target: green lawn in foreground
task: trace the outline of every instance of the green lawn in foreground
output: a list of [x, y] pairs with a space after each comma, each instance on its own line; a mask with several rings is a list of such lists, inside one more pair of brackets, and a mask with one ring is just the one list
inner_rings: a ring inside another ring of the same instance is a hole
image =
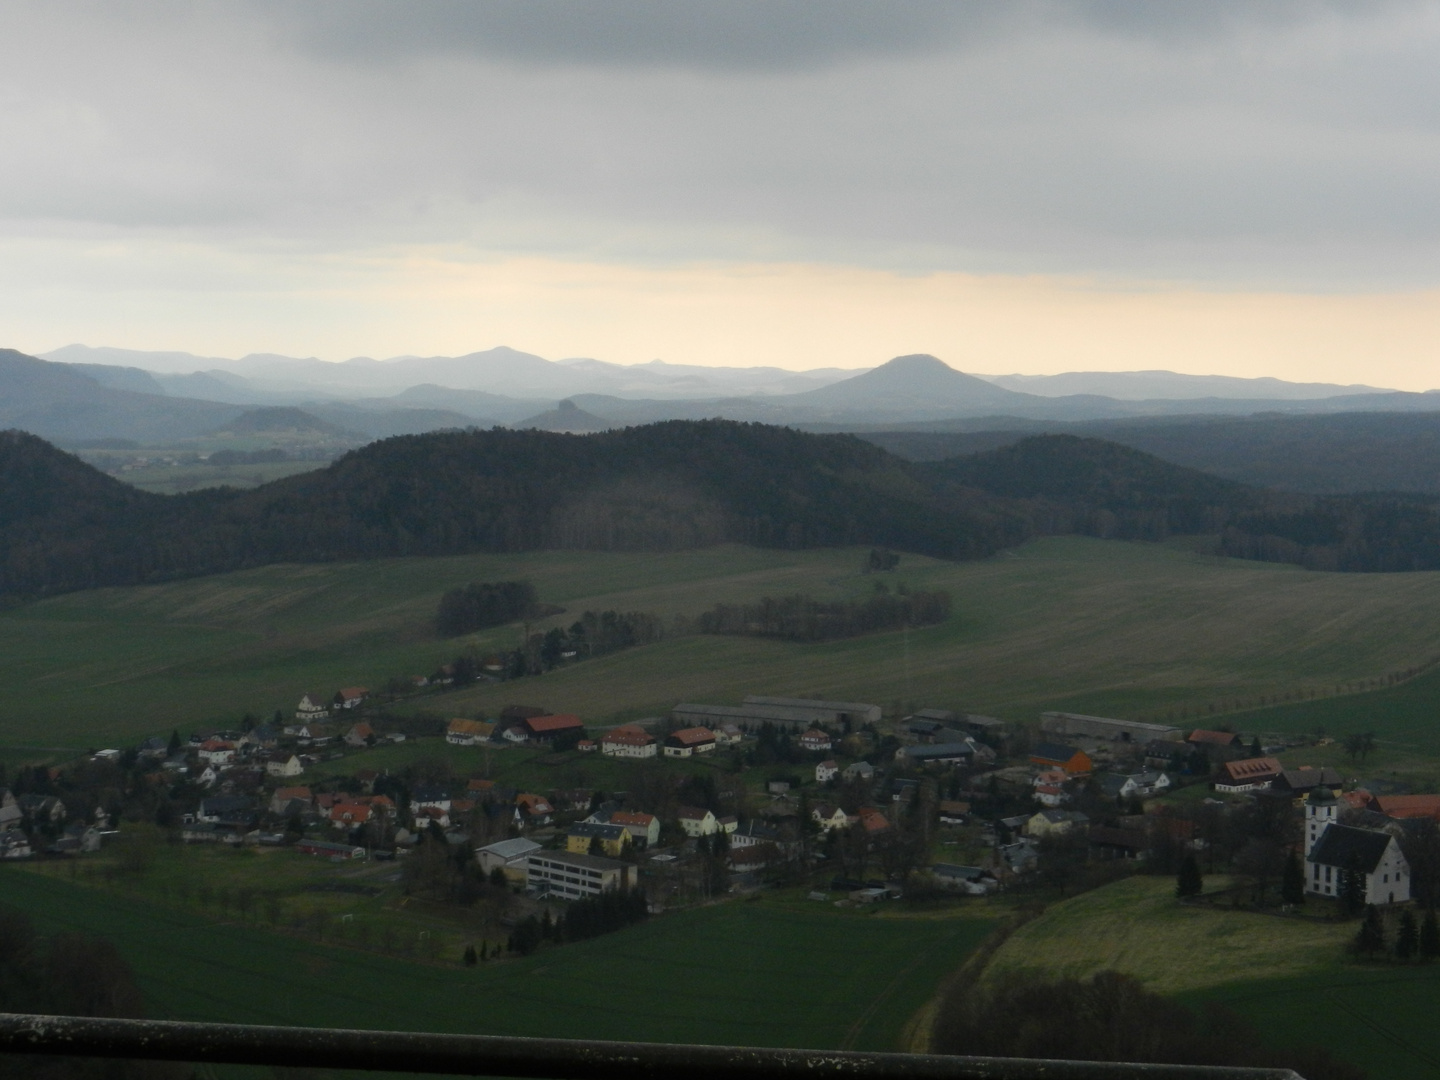
[[994, 925], [984, 918], [897, 918], [838, 911], [821, 903], [733, 902], [660, 917], [624, 932], [474, 969], [418, 963], [235, 926], [7, 867], [0, 869], [0, 901], [27, 911], [46, 929], [79, 930], [112, 939], [135, 969], [155, 1015], [180, 1019], [583, 1038], [828, 1048], [893, 1049], [904, 1024]]
[[[985, 561], [953, 564], [906, 554], [896, 575], [862, 575], [859, 549], [789, 552], [730, 546], [668, 555], [564, 552], [271, 567], [164, 585], [82, 592], [0, 613], [0, 651], [7, 659], [7, 691], [0, 703], [0, 745], [81, 747], [292, 708], [301, 694], [429, 671], [458, 651], [458, 643], [435, 640], [428, 625], [441, 592], [464, 581], [530, 578], [545, 600], [567, 607], [566, 622], [588, 607], [692, 614], [717, 603], [802, 591], [823, 597], [861, 595], [878, 581], [952, 591], [956, 614], [942, 626], [817, 645], [691, 636], [590, 661], [534, 679], [423, 699], [418, 705], [455, 716], [493, 710], [517, 699], [579, 713], [594, 724], [664, 711], [680, 700], [737, 701], [748, 693], [795, 694], [875, 701], [891, 709], [917, 702], [1029, 720], [1046, 707], [1151, 718], [1186, 709], [1193, 720], [1208, 702], [1311, 688], [1398, 671], [1440, 655], [1440, 574], [1321, 574], [1281, 565], [1218, 559], [1176, 546], [1123, 543], [1070, 537], [1045, 539]], [[519, 629], [509, 626], [476, 638], [482, 648], [514, 643]], [[1338, 701], [1341, 710], [1363, 710], [1364, 697]]]
[[1137, 877], [1121, 881], [1057, 904], [1018, 931], [1001, 947], [985, 971], [987, 979], [1020, 972], [1083, 978], [1108, 968], [1137, 976], [1151, 989], [1197, 1007], [1209, 1001], [1221, 1001], [1242, 1015], [1277, 1046], [1317, 1045], [1365, 1068], [1374, 1080], [1420, 1080], [1440, 1075], [1440, 1030], [1432, 1021], [1440, 1000], [1440, 966], [1358, 965], [1347, 958], [1345, 947], [1357, 929], [1354, 923], [1286, 919], [1256, 913], [1179, 905], [1173, 898], [1173, 879]]
[[1375, 965], [1281, 979], [1248, 980], [1179, 996], [1194, 1007], [1209, 1001], [1219, 1001], [1238, 1012], [1279, 1045], [1317, 1045], [1366, 1069], [1372, 1080], [1431, 1080], [1440, 1074], [1440, 1031], [1433, 1020], [1440, 1002], [1440, 967]]

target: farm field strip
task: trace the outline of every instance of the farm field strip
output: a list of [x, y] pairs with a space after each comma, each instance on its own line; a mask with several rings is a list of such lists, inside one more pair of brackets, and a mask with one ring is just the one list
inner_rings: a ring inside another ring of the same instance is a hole
[[[1022, 721], [1049, 707], [1132, 716], [1369, 678], [1423, 663], [1440, 653], [1440, 573], [1349, 575], [1312, 573], [1286, 566], [1218, 559], [1174, 545], [1133, 544], [1070, 537], [1041, 540], [987, 561], [950, 563], [906, 555], [894, 574], [862, 574], [856, 549], [787, 552], [735, 546], [659, 555], [565, 552], [269, 567], [192, 581], [67, 595], [0, 613], [0, 646], [11, 663], [11, 691], [0, 705], [0, 743], [85, 746], [292, 709], [300, 694], [430, 672], [468, 644], [483, 650], [513, 646], [520, 631], [514, 625], [453, 641], [437, 640], [429, 626], [441, 592], [469, 580], [534, 580], [543, 599], [568, 609], [553, 621], [566, 624], [583, 610], [618, 609], [692, 615], [715, 604], [804, 591], [822, 597], [861, 596], [879, 584], [951, 590], [956, 612], [944, 625], [819, 644], [692, 635], [585, 661], [537, 678], [415, 699], [407, 706], [461, 716], [528, 699], [601, 723], [657, 713], [682, 700], [736, 701], [749, 692], [872, 700], [891, 708], [917, 703], [987, 712]], [[1437, 733], [1417, 724], [1396, 735], [1435, 747]], [[1364, 707], [1352, 696], [1327, 701], [1347, 713]]]

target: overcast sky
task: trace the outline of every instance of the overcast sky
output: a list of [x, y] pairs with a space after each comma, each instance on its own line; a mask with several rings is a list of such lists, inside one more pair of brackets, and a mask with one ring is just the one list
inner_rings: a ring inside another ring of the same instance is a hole
[[1429, 3], [1104, 2], [1059, 4], [812, 0], [527, 0], [53, 4], [12, 0], [0, 7], [0, 291], [5, 344], [36, 352], [75, 342], [229, 355], [261, 350], [323, 357], [463, 352], [504, 344], [548, 355], [703, 363], [868, 366], [901, 352], [930, 351], [963, 369], [994, 372], [1146, 367], [1423, 387], [1440, 386], [1440, 5]]

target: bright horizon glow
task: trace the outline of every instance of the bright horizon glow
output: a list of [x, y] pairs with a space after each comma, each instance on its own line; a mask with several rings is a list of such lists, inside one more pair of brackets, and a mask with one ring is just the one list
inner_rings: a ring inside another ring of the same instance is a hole
[[[909, 275], [867, 268], [794, 263], [633, 266], [522, 257], [480, 262], [438, 248], [376, 254], [337, 264], [333, 257], [291, 258], [280, 281], [233, 280], [184, 289], [149, 281], [128, 289], [124, 279], [162, 261], [192, 262], [198, 282], [217, 277], [220, 252], [156, 253], [119, 246], [86, 256], [99, 283], [83, 313], [71, 314], [69, 296], [14, 279], [2, 304], [11, 347], [40, 353], [71, 343], [226, 357], [265, 352], [338, 361], [355, 356], [459, 355], [505, 345], [552, 359], [590, 357], [629, 366], [655, 360], [704, 366], [771, 366], [800, 371], [821, 367], [868, 368], [905, 353], [930, 352], [958, 370], [996, 375], [1150, 370], [1427, 390], [1440, 384], [1435, 362], [1440, 290], [1346, 295], [1226, 292], [1151, 283], [1104, 283], [1069, 277], [937, 273]], [[55, 341], [56, 324], [74, 327], [67, 340]]]

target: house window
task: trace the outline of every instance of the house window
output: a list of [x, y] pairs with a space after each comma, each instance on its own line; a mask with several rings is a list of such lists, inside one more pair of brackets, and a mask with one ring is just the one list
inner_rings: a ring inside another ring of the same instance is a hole
[[1331, 882], [1332, 878], [1332, 868], [1329, 866], [1325, 866], [1325, 880], [1327, 884]]
[[1314, 877], [1317, 882], [1320, 880], [1321, 874], [1321, 869], [1319, 864], [1314, 864]]
[[1383, 883], [1389, 884], [1389, 875], [1387, 872], [1383, 877]]

